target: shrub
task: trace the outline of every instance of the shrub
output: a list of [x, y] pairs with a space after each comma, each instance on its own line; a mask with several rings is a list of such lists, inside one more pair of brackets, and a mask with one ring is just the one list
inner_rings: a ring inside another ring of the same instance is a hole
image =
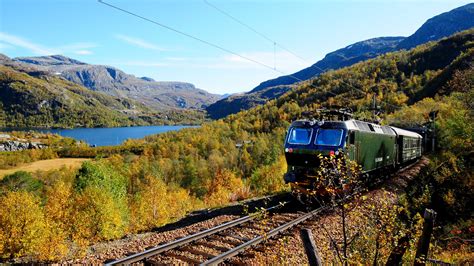
[[37, 197], [25, 191], [12, 191], [4, 194], [0, 199], [0, 256], [3, 258], [10, 258], [33, 254], [37, 253], [39, 247], [45, 244], [45, 225], [44, 216]]
[[9, 191], [17, 191], [36, 192], [40, 192], [43, 187], [43, 183], [39, 180], [33, 177], [30, 173], [23, 171], [18, 171], [10, 175], [5, 176], [0, 182], [0, 192], [5, 193]]

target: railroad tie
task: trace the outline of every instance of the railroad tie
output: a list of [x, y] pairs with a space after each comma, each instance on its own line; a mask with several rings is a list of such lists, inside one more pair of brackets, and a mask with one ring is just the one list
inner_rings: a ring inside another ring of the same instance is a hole
[[167, 252], [165, 256], [169, 257], [173, 257], [174, 258], [190, 264], [197, 265], [198, 265], [202, 262], [201, 261], [187, 257], [183, 255], [170, 252]]
[[200, 243], [196, 243], [196, 244], [213, 249], [223, 252], [225, 252], [229, 250], [230, 249], [220, 246], [219, 246], [215, 244], [207, 242], [198, 242]]
[[257, 225], [248, 224], [250, 225], [242, 226], [242, 227], [247, 229], [262, 230], [266, 228], [255, 226]]
[[242, 242], [240, 239], [239, 241], [226, 238], [227, 237], [232, 238], [232, 237], [225, 235], [219, 235], [219, 239], [218, 236], [215, 236], [212, 238], [222, 242], [226, 243], [233, 246], [237, 246], [243, 243]]
[[242, 237], [235, 235], [225, 235], [225, 236], [239, 240], [243, 242], [247, 242], [251, 240], [250, 239]]
[[208, 253], [204, 251], [199, 250], [194, 247], [188, 246], [184, 246], [186, 247], [181, 247], [179, 250], [181, 251], [188, 252], [192, 254], [197, 255], [204, 257], [208, 259], [215, 257], [216, 255]]

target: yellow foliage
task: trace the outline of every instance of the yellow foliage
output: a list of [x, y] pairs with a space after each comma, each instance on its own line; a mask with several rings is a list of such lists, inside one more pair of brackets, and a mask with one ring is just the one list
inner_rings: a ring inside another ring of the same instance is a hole
[[52, 187], [48, 188], [46, 193], [47, 201], [44, 208], [46, 216], [50, 219], [59, 223], [60, 223], [62, 228], [66, 229], [65, 227], [68, 223], [70, 217], [71, 199], [72, 188], [71, 184], [66, 183], [62, 181], [57, 181]]
[[48, 244], [40, 246], [39, 258], [40, 260], [53, 261], [59, 260], [65, 257], [68, 252], [67, 240], [71, 225], [70, 223], [71, 219], [71, 197], [72, 189], [71, 184], [59, 180], [53, 186], [47, 189], [46, 193], [47, 201], [44, 207], [44, 211], [46, 218], [46, 229], [47, 233], [45, 237]]
[[131, 214], [131, 230], [135, 232], [144, 230], [163, 225], [173, 219], [178, 217], [182, 217], [188, 211], [192, 208], [192, 202], [188, 192], [186, 190], [179, 188], [173, 190], [169, 190], [166, 184], [157, 177], [148, 175], [140, 186], [140, 192], [138, 192], [132, 200], [130, 208]]
[[126, 223], [122, 216], [121, 206], [115, 202], [112, 196], [99, 188], [90, 186], [85, 188], [76, 198], [73, 205], [73, 211], [74, 215], [71, 218], [73, 224], [72, 233], [73, 240], [79, 244], [86, 244], [90, 241], [106, 240], [120, 237], [124, 234]]
[[256, 170], [251, 177], [250, 180], [251, 187], [259, 194], [266, 194], [281, 191], [289, 187], [285, 184], [282, 177], [286, 171], [287, 165], [284, 156], [279, 156], [279, 159], [273, 164], [268, 166], [264, 166]]
[[20, 257], [26, 255], [37, 253], [41, 245], [45, 244], [45, 237], [46, 227], [42, 210], [39, 204], [39, 199], [27, 192], [20, 191], [18, 192], [8, 192], [0, 198], [0, 244], [0, 257], [6, 258]]
[[217, 171], [214, 177], [208, 185], [208, 193], [205, 198], [204, 201], [208, 207], [220, 206], [230, 202], [232, 198], [233, 199], [239, 198], [235, 195], [241, 194], [244, 189], [244, 185], [243, 180], [239, 178], [231, 171], [227, 169]]
[[38, 246], [37, 251], [37, 259], [41, 261], [57, 261], [63, 259], [68, 254], [69, 248], [67, 241], [67, 232], [61, 228], [60, 228], [58, 223], [54, 221], [47, 220], [45, 226], [45, 233], [43, 237], [44, 243]]
[[131, 226], [133, 231], [138, 231], [160, 225], [164, 223], [168, 220], [169, 213], [166, 205], [167, 203], [166, 197], [167, 189], [164, 183], [152, 176], [146, 176], [146, 182], [141, 187], [141, 191], [134, 197], [131, 208]]

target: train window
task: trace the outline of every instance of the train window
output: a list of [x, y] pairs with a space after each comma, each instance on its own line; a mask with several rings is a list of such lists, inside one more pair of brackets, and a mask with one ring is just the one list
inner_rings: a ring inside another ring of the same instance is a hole
[[292, 128], [290, 131], [288, 139], [288, 143], [292, 144], [303, 145], [307, 145], [311, 142], [311, 138], [313, 129], [309, 128]]
[[339, 146], [341, 143], [342, 136], [343, 134], [343, 130], [339, 129], [319, 129], [317, 135], [315, 143], [316, 145], [333, 146]]
[[368, 126], [370, 130], [371, 131], [375, 132], [374, 128], [372, 124], [368, 124]]
[[349, 136], [349, 144], [355, 144], [355, 133], [354, 131], [350, 131]]

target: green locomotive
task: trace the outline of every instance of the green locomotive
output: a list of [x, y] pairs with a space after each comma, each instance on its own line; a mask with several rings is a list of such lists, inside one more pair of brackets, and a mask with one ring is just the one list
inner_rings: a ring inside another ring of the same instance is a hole
[[370, 176], [383, 171], [392, 171], [404, 165], [421, 157], [422, 151], [422, 137], [417, 133], [395, 127], [378, 125], [378, 124], [350, 119], [343, 121], [330, 121], [300, 120], [293, 122], [289, 128], [285, 141], [285, 155], [288, 166], [288, 170], [284, 177], [285, 183], [290, 183], [292, 187], [311, 186], [308, 176], [312, 176], [314, 172], [318, 170], [319, 164], [318, 155], [328, 156], [337, 155], [341, 152], [347, 154], [348, 158], [358, 163], [361, 167], [363, 175]]

